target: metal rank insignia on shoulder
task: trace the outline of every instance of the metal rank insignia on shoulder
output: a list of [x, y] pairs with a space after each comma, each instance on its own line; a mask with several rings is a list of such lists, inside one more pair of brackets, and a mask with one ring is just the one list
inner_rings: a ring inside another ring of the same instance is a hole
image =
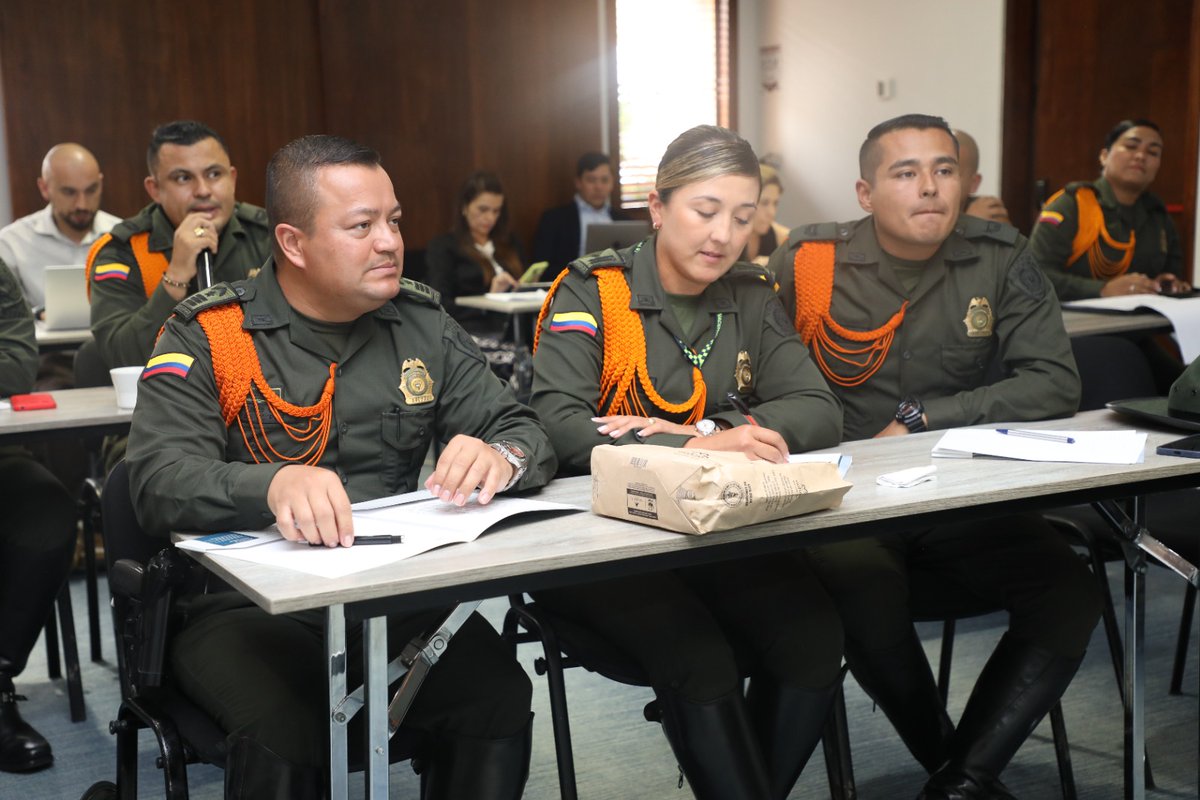
[[403, 392], [407, 405], [417, 405], [432, 402], [435, 396], [433, 389], [435, 381], [428, 373], [426, 366], [421, 359], [404, 359], [399, 389]]
[[966, 335], [970, 338], [984, 338], [992, 336], [994, 325], [994, 316], [989, 302], [986, 297], [973, 297], [970, 301], [965, 317], [963, 321], [966, 327]]
[[738, 394], [745, 395], [751, 392], [753, 388], [753, 373], [749, 353], [745, 349], [738, 352], [735, 370], [735, 375]]

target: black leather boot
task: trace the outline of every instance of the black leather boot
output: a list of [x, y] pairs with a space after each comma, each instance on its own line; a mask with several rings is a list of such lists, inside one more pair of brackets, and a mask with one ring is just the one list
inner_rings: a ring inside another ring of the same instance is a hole
[[228, 751], [225, 768], [224, 800], [320, 800], [325, 796], [328, 783], [321, 768], [310, 766], [302, 766], [285, 759], [250, 738], [239, 736], [227, 738]]
[[884, 712], [907, 747], [919, 763], [931, 774], [949, 758], [948, 746], [955, 729], [945, 710], [927, 659], [914, 629], [907, 639], [892, 647], [866, 653], [857, 650], [848, 642], [846, 648], [846, 657], [853, 675], [864, 690]]
[[840, 674], [838, 680], [823, 689], [811, 690], [784, 684], [764, 677], [751, 677], [747, 695], [747, 703], [757, 736], [763, 750], [771, 789], [769, 797], [775, 800], [785, 800], [821, 738], [830, 705], [841, 682]]
[[762, 800], [771, 796], [766, 764], [751, 722], [746, 703], [740, 691], [736, 690], [709, 702], [695, 703], [670, 690], [662, 690], [657, 693], [664, 732], [697, 800]]
[[977, 798], [1009, 800], [1013, 797], [999, 781], [999, 776], [1021, 745], [1064, 693], [1083, 659], [1065, 658], [1004, 634], [977, 681], [951, 743], [949, 762], [932, 775], [919, 799], [924, 800], [973, 800]]
[[[47, 740], [21, 718], [16, 703], [18, 698], [10, 678], [0, 671], [0, 772], [32, 772], [49, 767], [53, 762], [51, 747]], [[0, 667], [5, 663], [0, 659]]]
[[467, 737], [438, 737], [429, 758], [425, 760], [421, 773], [421, 800], [518, 800], [521, 796], [528, 776], [531, 751], [532, 713], [525, 728], [512, 736], [501, 739], [487, 739]]

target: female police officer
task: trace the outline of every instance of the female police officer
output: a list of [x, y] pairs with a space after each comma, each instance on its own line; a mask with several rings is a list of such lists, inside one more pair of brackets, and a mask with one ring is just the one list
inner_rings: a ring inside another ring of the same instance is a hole
[[[742, 452], [753, 458], [782, 462], [788, 453], [832, 445], [840, 438], [841, 410], [791, 328], [762, 268], [734, 262], [745, 247], [760, 190], [759, 165], [749, 144], [730, 130], [703, 125], [681, 134], [664, 153], [649, 204], [655, 234], [633, 247], [580, 258], [555, 282], [536, 333], [532, 404], [543, 420], [565, 471], [587, 473], [591, 449], [598, 444], [644, 443]], [[816, 744], [838, 677], [843, 632], [832, 604], [816, 579], [796, 581], [793, 568], [769, 556], [539, 592], [537, 600], [566, 618], [595, 630], [645, 669], [662, 709], [665, 733], [697, 797], [786, 797]], [[758, 426], [752, 425], [725, 400], [731, 391], [751, 405]], [[751, 682], [746, 698], [740, 691], [739, 664], [749, 667]]]

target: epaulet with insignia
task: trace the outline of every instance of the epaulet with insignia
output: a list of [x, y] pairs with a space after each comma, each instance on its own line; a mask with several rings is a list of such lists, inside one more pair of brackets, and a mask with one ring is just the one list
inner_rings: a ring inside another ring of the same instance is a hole
[[763, 281], [770, 285], [774, 285], [774, 276], [763, 266], [747, 262], [736, 262], [726, 274], [731, 278]]
[[590, 275], [593, 270], [606, 267], [620, 267], [625, 270], [628, 266], [616, 250], [610, 248], [605, 250], [589, 254], [570, 262], [568, 268], [573, 269], [586, 277]]
[[805, 242], [814, 241], [849, 241], [853, 233], [851, 225], [847, 223], [828, 222], [804, 225], [793, 228], [789, 235], [787, 244], [789, 248], [793, 248]]
[[243, 286], [240, 281], [236, 286], [226, 282], [222, 282], [187, 297], [175, 307], [174, 313], [177, 318], [189, 321], [202, 311], [215, 307], [235, 302], [249, 299], [253, 293], [252, 287]]
[[241, 222], [253, 224], [265, 228], [268, 226], [267, 212], [264, 208], [251, 204], [243, 202], [238, 202], [235, 206], [235, 214]]
[[400, 292], [397, 297], [435, 307], [440, 306], [440, 293], [428, 285], [402, 277], [400, 283]]
[[153, 226], [152, 212], [155, 205], [151, 204], [132, 217], [123, 220], [112, 228], [109, 232], [112, 240], [126, 243], [136, 234], [150, 231]]
[[1006, 244], [1012, 244], [1016, 242], [1019, 232], [1015, 227], [1005, 223], [980, 218], [964, 214], [960, 216], [957, 228], [960, 235], [969, 240], [980, 239], [991, 239]]

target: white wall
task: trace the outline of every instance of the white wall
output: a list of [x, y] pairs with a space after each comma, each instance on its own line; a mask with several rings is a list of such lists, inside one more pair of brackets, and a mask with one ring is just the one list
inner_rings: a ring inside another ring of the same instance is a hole
[[[779, 45], [778, 89], [768, 93], [761, 86], [757, 46], [752, 43], [740, 47], [740, 126], [761, 155], [776, 154], [782, 159], [785, 188], [779, 218], [786, 225], [862, 217], [852, 188], [858, 175], [857, 150], [871, 126], [905, 112], [942, 115], [953, 126], [968, 130], [980, 143], [982, 193], [999, 193], [1003, 74], [1004, 0], [905, 0], [856, 0], [832, 3], [827, 0], [760, 0], [739, 3], [742, 30], [750, 29], [744, 7], [757, 22], [758, 46]], [[892, 99], [879, 99], [875, 84], [882, 79], [895, 90]], [[745, 113], [758, 114], [753, 124]]]

